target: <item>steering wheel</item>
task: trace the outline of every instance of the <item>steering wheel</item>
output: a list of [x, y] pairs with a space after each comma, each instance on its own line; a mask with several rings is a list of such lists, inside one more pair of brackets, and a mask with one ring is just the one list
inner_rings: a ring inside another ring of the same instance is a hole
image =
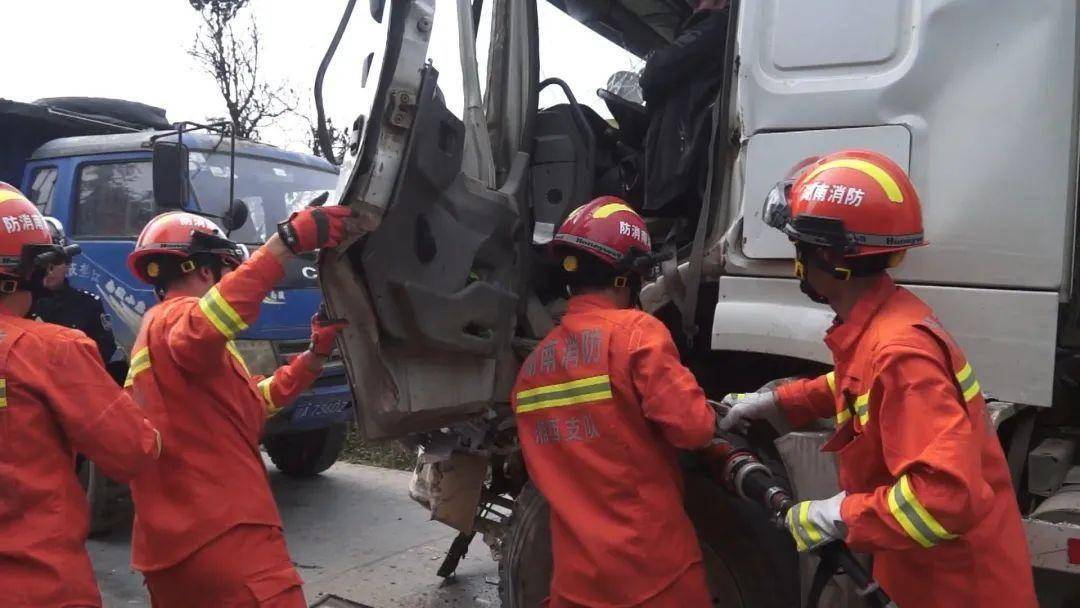
[[644, 105], [632, 102], [603, 88], [597, 90], [597, 95], [603, 100], [618, 124], [622, 140], [627, 144], [640, 148], [643, 143], [649, 123], [648, 113]]
[[614, 115], [616, 106], [621, 109], [619, 110], [639, 114], [643, 116], [647, 114], [645, 106], [641, 104], [634, 103], [606, 89], [601, 88], [597, 90], [597, 94], [605, 103]]

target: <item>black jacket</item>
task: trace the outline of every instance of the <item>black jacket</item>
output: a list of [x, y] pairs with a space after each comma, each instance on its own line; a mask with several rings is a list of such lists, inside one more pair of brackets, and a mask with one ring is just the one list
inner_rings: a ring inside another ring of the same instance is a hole
[[688, 215], [699, 208], [703, 189], [708, 146], [712, 132], [711, 105], [719, 94], [722, 84], [728, 25], [728, 8], [697, 12], [689, 18], [682, 31], [671, 45], [653, 52], [648, 59], [640, 81], [650, 120], [646, 141], [646, 172], [644, 209], [652, 215]]
[[116, 344], [109, 315], [105, 311], [102, 301], [96, 295], [71, 287], [66, 281], [59, 290], [41, 290], [35, 292], [33, 304], [30, 311], [30, 317], [42, 321], [80, 330], [97, 343], [103, 362], [108, 364], [116, 352]]

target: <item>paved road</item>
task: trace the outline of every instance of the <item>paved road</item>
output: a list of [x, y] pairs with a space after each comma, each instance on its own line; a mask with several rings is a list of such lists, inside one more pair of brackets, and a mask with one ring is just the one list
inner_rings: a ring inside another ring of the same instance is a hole
[[[453, 580], [444, 582], [434, 574], [455, 534], [444, 525], [429, 521], [425, 510], [407, 497], [408, 473], [339, 462], [318, 479], [301, 481], [288, 479], [271, 468], [271, 483], [281, 511], [290, 552], [304, 581], [308, 601], [312, 603], [328, 593], [380, 608], [415, 608], [497, 606], [497, 569], [486, 546], [477, 537]], [[128, 529], [87, 543], [106, 606], [148, 606], [140, 575], [129, 570], [130, 537]]]

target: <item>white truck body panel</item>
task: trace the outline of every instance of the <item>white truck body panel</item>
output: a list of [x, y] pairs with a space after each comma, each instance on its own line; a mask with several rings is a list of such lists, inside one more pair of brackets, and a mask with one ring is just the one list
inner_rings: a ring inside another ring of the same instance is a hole
[[[1051, 405], [1057, 311], [1057, 297], [1053, 292], [1005, 291], [950, 287], [908, 285], [911, 290], [930, 305], [971, 361], [984, 392], [1000, 400], [1042, 406]], [[813, 304], [801, 293], [796, 280], [728, 276], [719, 280], [720, 299], [715, 311], [712, 335], [712, 349], [770, 353], [832, 364], [832, 357], [822, 340], [835, 315], [826, 306]]]
[[[918, 283], [1059, 290], [1071, 247], [1076, 158], [1077, 1], [1073, 0], [898, 0], [806, 2], [801, 0], [759, 0], [743, 3], [738, 32], [740, 64], [736, 86], [736, 117], [744, 143], [765, 132], [791, 132], [886, 125], [904, 126], [911, 134], [909, 172], [921, 196], [929, 247], [911, 253], [897, 276]], [[784, 274], [787, 266], [761, 265], [744, 270], [750, 274]], [[747, 193], [757, 192], [761, 185], [746, 183]], [[760, 197], [744, 204], [760, 208]]]
[[907, 170], [910, 147], [910, 135], [905, 127], [896, 125], [875, 127], [770, 133], [758, 133], [749, 138], [746, 148], [746, 174], [742, 197], [743, 233], [743, 253], [750, 258], [759, 259], [792, 258], [793, 248], [787, 236], [765, 224], [761, 215], [762, 205], [770, 189], [797, 163], [809, 157], [822, 155], [839, 149], [856, 147], [881, 152]]
[[849, 146], [876, 149], [907, 168], [921, 196], [928, 246], [913, 250], [892, 274], [932, 306], [973, 362], [985, 391], [1000, 399], [1047, 407], [1051, 402], [1059, 302], [1068, 297], [1071, 284], [1077, 169], [1077, 123], [1078, 9], [1076, 0], [925, 0], [921, 2], [845, 0], [809, 3], [796, 0], [744, 1], [738, 28], [739, 65], [733, 110], [743, 142], [731, 178], [731, 208], [744, 215], [743, 238], [734, 243], [721, 282], [711, 341], [715, 349], [770, 353], [832, 363], [821, 339], [833, 315], [801, 295], [791, 273], [792, 245], [761, 223], [760, 208], [766, 192], [800, 158]]

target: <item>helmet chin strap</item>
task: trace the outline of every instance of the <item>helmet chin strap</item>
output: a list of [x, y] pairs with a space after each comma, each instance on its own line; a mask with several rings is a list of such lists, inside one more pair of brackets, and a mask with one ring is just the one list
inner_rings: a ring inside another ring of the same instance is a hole
[[821, 304], [827, 304], [829, 299], [811, 285], [807, 277], [805, 258], [809, 257], [812, 264], [837, 280], [848, 281], [853, 275], [851, 268], [835, 266], [831, 264], [821, 255], [814, 253], [807, 254], [804, 248], [796, 247], [795, 268], [795, 276], [800, 280], [800, 289], [811, 301]]

